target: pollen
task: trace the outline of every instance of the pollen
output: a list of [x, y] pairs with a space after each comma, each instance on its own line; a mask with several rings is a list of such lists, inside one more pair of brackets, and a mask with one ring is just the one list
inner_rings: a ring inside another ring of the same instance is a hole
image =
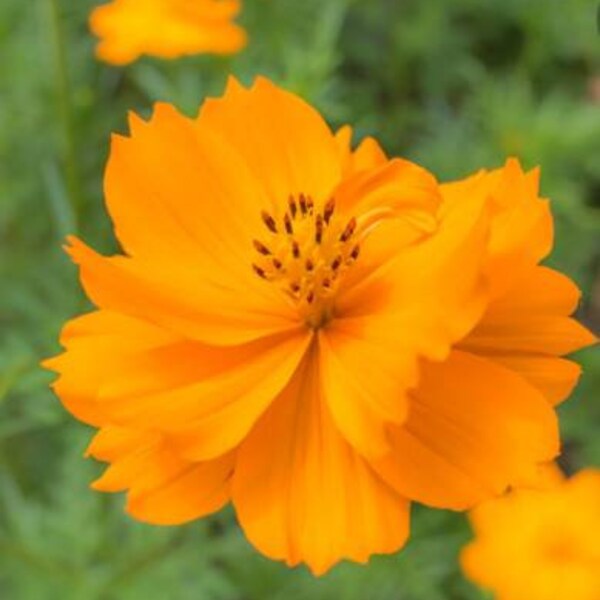
[[353, 217], [349, 219], [337, 214], [333, 197], [320, 207], [311, 196], [302, 193], [288, 198], [287, 209], [284, 214], [274, 216], [263, 210], [260, 216], [265, 229], [262, 239], [252, 241], [256, 257], [251, 267], [258, 277], [278, 286], [289, 300], [298, 308], [299, 317], [314, 330], [324, 326], [332, 314], [334, 298], [346, 271], [357, 261], [360, 251], [357, 235], [357, 220]]

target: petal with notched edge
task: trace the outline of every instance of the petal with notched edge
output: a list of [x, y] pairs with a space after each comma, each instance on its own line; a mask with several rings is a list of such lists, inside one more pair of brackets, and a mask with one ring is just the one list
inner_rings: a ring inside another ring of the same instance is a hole
[[314, 354], [299, 370], [295, 377], [240, 447], [232, 487], [232, 498], [240, 523], [249, 539], [261, 552], [274, 559], [283, 560], [290, 566], [305, 562], [315, 574], [322, 574], [343, 558], [365, 563], [371, 554], [392, 552], [403, 546], [408, 534], [408, 504], [383, 483], [336, 430], [323, 397]]
[[530, 478], [540, 463], [550, 461], [559, 453], [559, 439], [556, 415], [540, 393], [517, 375], [489, 361], [464, 352], [454, 351], [444, 363], [430, 363], [425, 366], [419, 387], [414, 391], [407, 421], [403, 425], [389, 428], [392, 451], [386, 459], [372, 463], [377, 472], [401, 494], [410, 499], [440, 508], [465, 509], [487, 498], [498, 495], [514, 482]]

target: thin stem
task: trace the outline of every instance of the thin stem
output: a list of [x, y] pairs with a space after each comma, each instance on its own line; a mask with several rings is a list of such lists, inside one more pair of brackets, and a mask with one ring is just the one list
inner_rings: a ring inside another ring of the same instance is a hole
[[77, 159], [77, 152], [71, 103], [71, 90], [64, 33], [62, 25], [58, 0], [47, 0], [51, 42], [51, 48], [53, 55], [56, 73], [56, 92], [64, 140], [64, 166], [69, 200], [73, 214], [75, 224], [77, 225], [82, 204], [82, 198]]

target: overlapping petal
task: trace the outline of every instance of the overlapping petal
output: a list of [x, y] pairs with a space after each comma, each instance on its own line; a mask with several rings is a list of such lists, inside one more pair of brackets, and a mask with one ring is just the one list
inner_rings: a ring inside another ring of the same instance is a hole
[[523, 276], [524, 271], [534, 266], [547, 256], [552, 246], [553, 238], [553, 224], [548, 202], [538, 196], [539, 171], [524, 173], [517, 159], [509, 159], [504, 167], [490, 172], [482, 171], [463, 180], [442, 185], [441, 190], [444, 199], [445, 211], [451, 212], [468, 198], [475, 199], [485, 202], [491, 215], [487, 271], [490, 286], [494, 297], [499, 296], [512, 286], [516, 280]]
[[538, 197], [539, 169], [525, 174], [516, 159], [510, 159], [503, 168], [489, 173], [481, 172], [465, 180], [441, 186], [446, 206], [451, 210], [470, 196], [484, 198], [492, 213], [488, 255], [485, 267], [490, 293], [490, 301], [482, 318], [466, 338], [459, 342], [460, 348], [485, 357], [513, 370], [544, 393], [551, 403], [555, 404], [567, 397], [577, 382], [580, 370], [575, 364], [559, 357], [594, 343], [596, 337], [570, 316], [578, 306], [580, 292], [571, 280], [555, 270], [539, 265], [552, 246], [553, 228], [548, 202]]
[[88, 449], [88, 455], [111, 463], [101, 478], [92, 483], [93, 488], [100, 491], [128, 491], [127, 509], [130, 514], [141, 521], [162, 525], [175, 525], [199, 518], [222, 508], [230, 500], [230, 480], [233, 470], [235, 456], [232, 452], [209, 462], [190, 462], [184, 460], [172, 450], [167, 439], [159, 434], [111, 426], [107, 426], [98, 432]]
[[408, 421], [401, 426], [389, 429], [393, 452], [385, 459], [372, 465], [402, 495], [416, 501], [442, 508], [465, 509], [488, 497], [500, 494], [514, 481], [532, 476], [538, 464], [551, 460], [558, 454], [559, 442], [556, 416], [539, 392], [509, 371], [468, 353], [456, 351], [443, 363], [430, 363], [425, 366], [419, 387], [412, 395]]
[[[69, 351], [46, 365], [62, 374], [57, 384], [57, 391], [66, 398], [67, 406], [80, 417], [95, 424], [106, 422], [140, 430], [160, 431], [171, 436], [171, 444], [181, 455], [197, 461], [219, 457], [239, 443], [278, 393], [283, 389], [301, 361], [312, 337], [304, 329], [290, 335], [270, 336], [254, 342], [233, 347], [215, 347], [189, 340], [147, 335], [149, 344], [130, 337], [129, 323], [145, 332], [143, 322], [113, 319], [104, 314], [108, 334], [88, 334], [79, 339], [76, 330], [65, 337], [65, 343]], [[122, 320], [127, 327], [119, 331], [111, 330], [111, 326], [122, 325]], [[93, 364], [88, 369], [87, 360]]]
[[568, 397], [577, 383], [581, 374], [581, 367], [573, 361], [561, 358], [527, 354], [511, 353], [502, 354], [495, 352], [490, 358], [495, 362], [517, 373], [537, 389], [542, 392], [548, 401], [553, 405], [560, 403]]
[[97, 402], [98, 389], [113, 373], [122, 370], [124, 364], [133, 356], [180, 341], [179, 337], [145, 322], [121, 314], [108, 311], [96, 311], [71, 320], [62, 330], [60, 341], [67, 351], [59, 356], [45, 361], [44, 366], [59, 373], [61, 377], [52, 385], [66, 408], [81, 420], [93, 425], [100, 426], [106, 421], [106, 417]]
[[542, 356], [567, 354], [594, 342], [595, 338], [590, 332], [569, 316], [577, 306], [580, 294], [573, 282], [561, 274], [551, 269], [539, 266], [527, 270], [508, 291], [494, 300], [489, 306], [483, 319], [463, 343], [462, 346], [481, 353], [498, 353], [537, 354]]
[[269, 302], [268, 287], [266, 297], [261, 293], [252, 293], [254, 289], [239, 290], [236, 285], [228, 287], [225, 281], [220, 285], [202, 278], [202, 271], [194, 272], [179, 264], [173, 264], [170, 269], [161, 269], [159, 264], [118, 256], [106, 258], [100, 255], [75, 238], [70, 238], [69, 252], [75, 262], [79, 264], [82, 283], [88, 295], [98, 307], [135, 317], [178, 334], [216, 345], [238, 345], [270, 334], [293, 330], [297, 327], [291, 308], [278, 298], [275, 302]]
[[[386, 424], [401, 423], [407, 415], [407, 392], [418, 385], [420, 361], [424, 358], [440, 360], [446, 357], [453, 343], [471, 329], [483, 312], [487, 296], [481, 273], [487, 234], [488, 217], [483, 203], [477, 200], [465, 203], [428, 239], [407, 248], [371, 269], [362, 280], [353, 272], [337, 306], [339, 316], [321, 334], [322, 366], [327, 400], [337, 426], [364, 456], [379, 457], [389, 449], [386, 432]], [[447, 284], [449, 277], [455, 277], [452, 287]]]
[[[408, 535], [408, 504], [379, 479], [364, 460], [358, 456], [335, 427], [322, 396], [322, 379], [319, 373], [317, 350], [313, 350], [289, 385], [241, 446], [232, 485], [233, 502], [241, 524], [250, 541], [269, 557], [285, 561], [291, 566], [306, 562], [315, 574], [321, 574], [342, 558], [365, 563], [371, 554], [392, 552], [402, 546]], [[273, 437], [275, 431], [287, 433]]]

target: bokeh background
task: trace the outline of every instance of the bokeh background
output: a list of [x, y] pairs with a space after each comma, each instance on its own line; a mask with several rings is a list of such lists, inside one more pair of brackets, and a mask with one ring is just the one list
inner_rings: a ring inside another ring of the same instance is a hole
[[[101, 465], [81, 458], [91, 432], [64, 413], [48, 386], [53, 377], [39, 368], [40, 359], [58, 352], [57, 335], [63, 321], [89, 308], [79, 289], [76, 272], [60, 248], [65, 234], [77, 233], [104, 252], [115, 248], [103, 205], [101, 180], [111, 131], [124, 132], [128, 109], [147, 116], [155, 99], [168, 100], [193, 115], [204, 96], [220, 94], [229, 71], [248, 83], [261, 72], [314, 102], [331, 124], [354, 123], [358, 136], [374, 134], [389, 152], [416, 160], [445, 180], [461, 177], [478, 168], [499, 166], [507, 155], [518, 155], [527, 167], [542, 165], [542, 193], [552, 198], [557, 223], [556, 250], [549, 262], [572, 275], [585, 292], [580, 317], [598, 332], [600, 326], [600, 40], [596, 28], [596, 3], [589, 0], [301, 0], [246, 0], [242, 20], [251, 35], [248, 50], [233, 58], [195, 57], [173, 62], [145, 59], [123, 70], [97, 63], [86, 21], [95, 0], [0, 0], [0, 597], [4, 600], [165, 600], [476, 600], [490, 597], [462, 580], [456, 556], [470, 534], [463, 515], [415, 507], [412, 540], [401, 554], [373, 559], [368, 567], [344, 564], [317, 580], [303, 568], [291, 570], [260, 557], [243, 538], [230, 512], [180, 528], [157, 528], [134, 522], [122, 513], [123, 498], [91, 492], [87, 484], [101, 472]], [[563, 466], [569, 471], [600, 463], [600, 352], [592, 350], [579, 354], [586, 372], [576, 393], [560, 410], [564, 440]]]

